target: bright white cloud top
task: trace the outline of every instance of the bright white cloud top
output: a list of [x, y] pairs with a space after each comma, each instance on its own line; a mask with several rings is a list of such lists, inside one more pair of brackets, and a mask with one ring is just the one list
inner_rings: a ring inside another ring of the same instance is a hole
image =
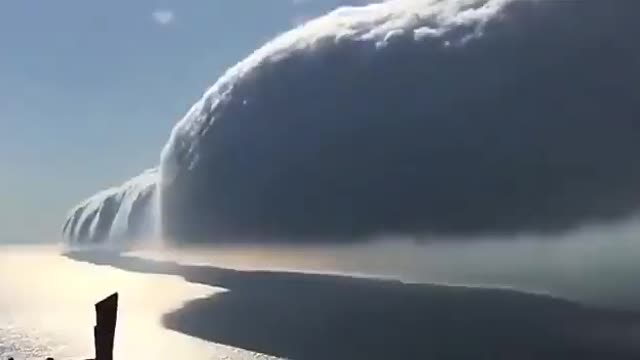
[[[156, 214], [161, 219], [163, 236], [182, 241], [257, 241], [248, 239], [351, 239], [380, 232], [468, 234], [563, 231], [583, 224], [606, 222], [630, 216], [640, 208], [640, 167], [635, 154], [640, 153], [640, 94], [637, 90], [640, 46], [625, 39], [639, 32], [633, 15], [640, 7], [636, 2], [458, 1], [397, 0], [367, 6], [342, 8], [282, 34], [227, 71], [175, 126], [161, 154], [158, 182], [161, 204]], [[107, 199], [122, 198], [125, 187], [98, 195], [74, 211], [65, 231], [73, 242], [101, 242], [111, 236], [85, 235], [95, 217], [99, 218]], [[122, 219], [115, 228], [122, 229]]]

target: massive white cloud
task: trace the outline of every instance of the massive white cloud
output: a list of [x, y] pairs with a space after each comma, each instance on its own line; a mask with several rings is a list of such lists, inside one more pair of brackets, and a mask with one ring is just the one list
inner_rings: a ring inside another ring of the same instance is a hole
[[86, 200], [71, 210], [63, 227], [63, 236], [72, 244], [93, 244], [109, 242], [114, 243], [139, 239], [152, 235], [157, 227], [157, 193], [156, 189], [158, 169], [151, 169], [119, 186], [111, 188], [100, 192]]
[[639, 80], [640, 46], [633, 40], [639, 31], [636, 19], [640, 3], [631, 1], [444, 1], [398, 0], [360, 7], [342, 8], [279, 36], [227, 71], [175, 126], [161, 156], [159, 183], [163, 232], [171, 238], [185, 240], [295, 238], [343, 238], [383, 232], [431, 232], [451, 234], [483, 234], [488, 232], [563, 231], [587, 223], [597, 223], [627, 217], [640, 208], [640, 103]]

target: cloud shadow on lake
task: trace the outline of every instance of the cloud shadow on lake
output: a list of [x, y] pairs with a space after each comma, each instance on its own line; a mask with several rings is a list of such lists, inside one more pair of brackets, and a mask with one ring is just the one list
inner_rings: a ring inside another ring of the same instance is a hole
[[72, 252], [65, 255], [74, 260], [109, 266], [132, 272], [181, 276], [188, 282], [226, 288], [226, 292], [188, 302], [181, 308], [163, 316], [162, 323], [167, 328], [205, 340], [271, 355], [299, 360], [353, 359], [640, 359], [640, 314], [628, 312], [598, 309], [559, 299], [504, 290], [402, 283], [397, 281], [366, 279], [342, 276], [273, 271], [242, 271], [199, 265], [186, 265], [103, 252]]

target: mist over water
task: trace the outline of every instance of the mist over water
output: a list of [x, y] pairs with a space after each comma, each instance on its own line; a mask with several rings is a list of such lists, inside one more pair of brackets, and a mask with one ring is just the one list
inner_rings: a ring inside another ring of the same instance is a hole
[[640, 283], [636, 280], [640, 270], [637, 260], [640, 256], [640, 226], [637, 220], [608, 226], [591, 226], [553, 237], [527, 234], [511, 237], [489, 237], [472, 242], [451, 238], [441, 242], [428, 238], [403, 238], [382, 236], [368, 242], [343, 245], [322, 245], [294, 246], [289, 243], [278, 245], [217, 246], [183, 247], [167, 249], [149, 248], [131, 253], [147, 258], [175, 261], [192, 264], [205, 264], [244, 270], [281, 270], [341, 274], [398, 279], [407, 282], [514, 288], [523, 291], [546, 294], [604, 307], [640, 310]]

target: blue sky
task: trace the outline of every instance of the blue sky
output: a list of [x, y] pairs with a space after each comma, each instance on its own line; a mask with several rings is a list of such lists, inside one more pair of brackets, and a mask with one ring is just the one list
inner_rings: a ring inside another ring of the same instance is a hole
[[201, 94], [222, 72], [278, 33], [288, 29], [301, 20], [321, 14], [339, 5], [364, 2], [360, 0], [190, 0], [186, 1], [136, 0], [89, 1], [85, 0], [8, 0], [0, 5], [0, 242], [36, 242], [57, 240], [59, 228], [68, 209], [76, 202], [102, 188], [117, 184], [157, 163], [160, 150], [172, 126]]

